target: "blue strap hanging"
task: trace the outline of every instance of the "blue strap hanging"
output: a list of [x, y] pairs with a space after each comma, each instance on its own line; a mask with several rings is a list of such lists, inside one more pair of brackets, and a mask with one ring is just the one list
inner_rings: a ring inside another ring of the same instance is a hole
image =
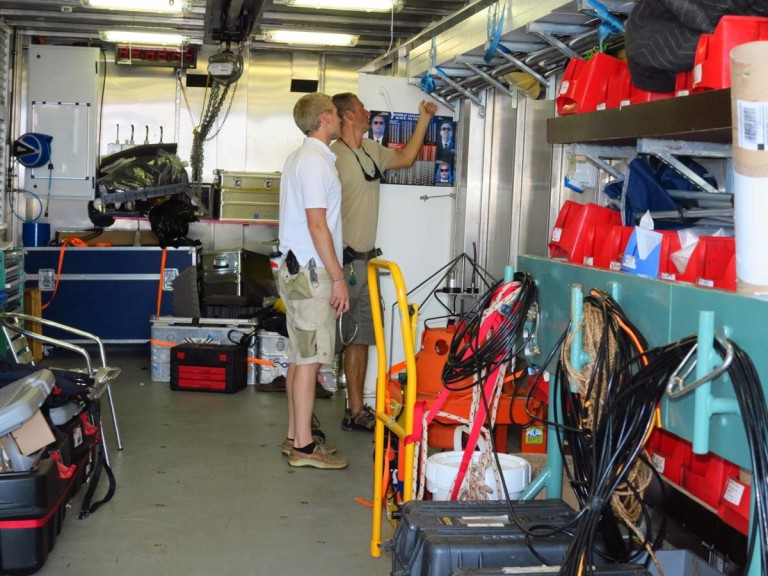
[[[504, 22], [507, 5], [506, 0], [504, 2], [496, 6], [495, 11], [489, 12], [489, 16], [487, 24], [487, 37], [489, 41], [489, 46], [484, 57], [485, 62], [490, 62], [494, 55], [499, 44]], [[496, 23], [497, 12], [501, 10], [501, 15]]]
[[604, 44], [606, 39], [610, 36], [623, 34], [624, 30], [624, 24], [620, 19], [611, 14], [607, 7], [597, 0], [587, 0], [587, 2], [594, 10], [596, 15], [602, 22], [599, 28], [599, 41], [600, 51], [604, 51]]
[[428, 72], [425, 72], [421, 80], [420, 85], [421, 90], [428, 94], [430, 94], [436, 90], [436, 85], [434, 79], [430, 76]]

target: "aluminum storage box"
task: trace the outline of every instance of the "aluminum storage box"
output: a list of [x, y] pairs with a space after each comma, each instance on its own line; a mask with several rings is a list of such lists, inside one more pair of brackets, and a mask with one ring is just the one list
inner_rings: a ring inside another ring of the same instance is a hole
[[288, 346], [288, 339], [275, 332], [271, 332], [264, 330], [257, 331], [258, 349], [258, 358], [274, 362], [276, 366], [270, 366], [258, 365], [257, 372], [257, 380], [259, 384], [266, 384], [272, 382], [275, 378], [286, 375], [288, 364], [287, 350]]
[[276, 223], [279, 217], [279, 203], [280, 173], [235, 172], [217, 171], [218, 205], [218, 219], [223, 220], [243, 220]]
[[252, 299], [256, 304], [260, 304], [263, 298], [269, 296], [277, 296], [277, 291], [268, 255], [262, 254], [242, 249], [204, 251], [201, 258], [202, 262], [202, 288], [204, 297], [219, 296], [242, 296]]
[[[151, 318], [151, 335], [150, 364], [151, 380], [159, 382], [171, 382], [171, 348], [177, 344], [192, 343], [227, 344], [238, 343], [254, 334], [258, 325], [257, 320], [197, 319], [168, 316]], [[247, 385], [254, 385], [257, 381], [256, 364], [249, 361], [247, 375]], [[249, 338], [248, 357], [257, 357], [256, 338]]]
[[[287, 348], [289, 340], [278, 333], [259, 329], [257, 333], [258, 345], [258, 358], [275, 362], [274, 366], [268, 366], [258, 365], [257, 372], [257, 381], [260, 385], [272, 382], [275, 378], [286, 375], [288, 365]], [[335, 392], [337, 388], [337, 379], [334, 365], [321, 365], [317, 381], [326, 389]]]

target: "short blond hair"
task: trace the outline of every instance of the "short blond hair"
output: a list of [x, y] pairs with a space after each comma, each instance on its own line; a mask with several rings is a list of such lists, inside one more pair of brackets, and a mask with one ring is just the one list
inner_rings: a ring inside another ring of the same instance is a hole
[[335, 108], [332, 99], [326, 94], [316, 92], [307, 94], [301, 97], [294, 106], [293, 115], [295, 123], [300, 130], [306, 135], [311, 135], [319, 130], [321, 122], [320, 117], [324, 112], [335, 113]]

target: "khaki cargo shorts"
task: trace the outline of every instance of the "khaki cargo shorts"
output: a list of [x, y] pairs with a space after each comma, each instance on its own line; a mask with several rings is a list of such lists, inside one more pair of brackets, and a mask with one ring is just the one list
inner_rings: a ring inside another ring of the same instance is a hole
[[[336, 351], [341, 352], [346, 344], [357, 344], [371, 346], [376, 344], [368, 279], [368, 261], [358, 259], [344, 266], [344, 276], [348, 283], [350, 298], [350, 307], [348, 312], [343, 315], [341, 325], [341, 334], [336, 335]], [[353, 275], [355, 279], [354, 285], [350, 280]], [[380, 307], [383, 317], [383, 307], [380, 302]]]
[[297, 364], [310, 364], [314, 363], [333, 364], [335, 338], [335, 310], [330, 304], [332, 289], [332, 281], [324, 268], [316, 268], [317, 278], [317, 286], [312, 285], [308, 268], [303, 266], [296, 275], [291, 275], [284, 263], [278, 271], [278, 290], [286, 308], [287, 331], [289, 336], [287, 355], [290, 362]]

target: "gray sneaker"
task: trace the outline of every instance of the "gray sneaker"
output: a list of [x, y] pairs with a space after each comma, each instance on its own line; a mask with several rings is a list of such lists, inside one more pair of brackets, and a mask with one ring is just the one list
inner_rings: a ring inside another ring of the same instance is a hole
[[376, 418], [374, 410], [369, 405], [364, 405], [360, 411], [357, 414], [353, 415], [349, 409], [345, 410], [345, 414], [341, 424], [342, 431], [355, 431], [372, 432], [375, 426]]
[[296, 467], [308, 466], [323, 469], [341, 469], [345, 468], [350, 464], [348, 459], [332, 455], [321, 445], [315, 445], [314, 451], [310, 454], [306, 454], [295, 449], [291, 448], [288, 458], [289, 465]]
[[[319, 445], [323, 445], [324, 449], [330, 454], [334, 454], [337, 450], [337, 446], [334, 443], [326, 442], [324, 437], [313, 436], [315, 443]], [[281, 447], [281, 453], [285, 456], [289, 456], [290, 453], [293, 447], [292, 441], [287, 438], [282, 441]]]

